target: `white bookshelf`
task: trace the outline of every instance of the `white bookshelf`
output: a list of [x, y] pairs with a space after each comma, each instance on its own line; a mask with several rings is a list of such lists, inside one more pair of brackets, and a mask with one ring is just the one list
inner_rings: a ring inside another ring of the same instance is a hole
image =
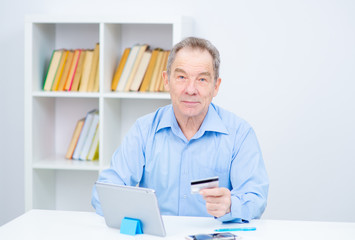
[[[90, 203], [92, 187], [97, 178], [100, 171], [108, 167], [113, 153], [120, 144], [124, 136], [137, 118], [171, 102], [168, 93], [111, 92], [110, 88], [113, 75], [124, 49], [138, 43], [148, 43], [151, 48], [160, 47], [164, 49], [171, 49], [173, 45], [192, 32], [190, 23], [181, 17], [165, 17], [137, 16], [106, 17], [62, 16], [26, 16], [25, 25], [25, 207], [27, 211], [33, 208], [88, 211], [93, 210]], [[86, 48], [94, 48], [96, 42], [100, 42], [100, 60], [99, 65], [100, 91], [95, 93], [69, 92], [46, 92], [42, 91], [44, 79], [53, 49], [65, 48], [69, 49]], [[100, 157], [98, 161], [90, 161], [68, 160], [64, 157], [77, 121], [86, 116], [86, 113], [95, 108], [99, 109]]]

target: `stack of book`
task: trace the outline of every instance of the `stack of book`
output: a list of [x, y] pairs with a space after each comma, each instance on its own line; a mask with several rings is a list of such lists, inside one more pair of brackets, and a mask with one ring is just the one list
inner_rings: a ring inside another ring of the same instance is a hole
[[99, 111], [95, 109], [89, 112], [88, 112], [85, 118], [79, 120], [76, 125], [72, 138], [70, 143], [65, 157], [68, 159], [85, 160], [98, 160], [99, 156]]
[[117, 68], [113, 78], [111, 87], [112, 91], [126, 92], [130, 91], [151, 92], [155, 92], [164, 91], [164, 85], [162, 76], [162, 72], [166, 69], [167, 62], [170, 51], [157, 48], [151, 51], [146, 43], [142, 45], [137, 44], [130, 48], [125, 49]]
[[44, 82], [43, 91], [68, 91], [91, 92], [99, 92], [99, 43], [97, 43], [94, 49], [87, 49], [89, 50], [79, 49], [72, 50], [62, 49], [54, 50], [52, 54], [47, 73]]

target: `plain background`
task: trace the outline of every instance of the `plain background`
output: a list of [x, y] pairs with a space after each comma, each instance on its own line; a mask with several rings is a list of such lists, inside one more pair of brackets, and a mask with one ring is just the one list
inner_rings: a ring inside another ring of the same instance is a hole
[[182, 15], [192, 18], [195, 24], [195, 36], [207, 38], [220, 49], [222, 85], [216, 103], [244, 118], [254, 127], [260, 143], [271, 182], [268, 206], [263, 218], [276, 219], [337, 221], [355, 221], [355, 42], [355, 2], [351, 0], [239, 0], [232, 1], [184, 0], [111, 0], [72, 0], [50, 1], [40, 0], [2, 1], [0, 11], [0, 44], [1, 48], [0, 67], [0, 117], [0, 225], [24, 213], [24, 145], [23, 140], [24, 120], [24, 18], [25, 14], [94, 15], [145, 14]]

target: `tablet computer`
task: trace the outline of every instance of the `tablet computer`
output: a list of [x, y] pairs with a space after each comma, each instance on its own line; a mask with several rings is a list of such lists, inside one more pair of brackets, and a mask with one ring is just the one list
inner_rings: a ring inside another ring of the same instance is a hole
[[120, 228], [121, 220], [125, 217], [139, 219], [142, 223], [143, 233], [160, 236], [164, 236], [166, 235], [157, 200], [154, 189], [117, 185], [106, 183], [97, 182], [95, 183], [102, 209], [106, 224], [110, 227], [115, 228]]

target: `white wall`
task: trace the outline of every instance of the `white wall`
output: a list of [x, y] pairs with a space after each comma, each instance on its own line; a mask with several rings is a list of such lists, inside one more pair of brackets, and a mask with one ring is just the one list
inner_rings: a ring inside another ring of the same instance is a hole
[[0, 60], [1, 135], [0, 144], [0, 225], [24, 212], [23, 142], [24, 14], [61, 14], [118, 15], [130, 10], [134, 14], [182, 14], [194, 18], [196, 35], [209, 39], [220, 49], [222, 60], [221, 73], [222, 81], [221, 90], [215, 102], [243, 117], [253, 125], [260, 141], [271, 182], [268, 207], [263, 218], [338, 221], [355, 221], [355, 178], [352, 173], [355, 169], [355, 30], [355, 2], [350, 0], [255, 0], [251, 1], [163, 0], [130, 0], [104, 0], [98, 1], [88, 0], [74, 1], [70, 0], [52, 1], [39, 0], [23, 1], [3, 1], [0, 10], [0, 44], [2, 48]]

